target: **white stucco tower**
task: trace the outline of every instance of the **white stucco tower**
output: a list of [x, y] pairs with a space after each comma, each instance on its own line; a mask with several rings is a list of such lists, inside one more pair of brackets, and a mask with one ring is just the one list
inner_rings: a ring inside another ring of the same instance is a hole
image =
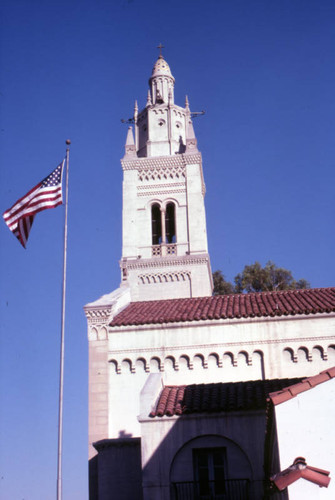
[[121, 265], [122, 285], [130, 285], [131, 301], [205, 296], [212, 295], [212, 278], [208, 249], [204, 200], [205, 186], [203, 178], [201, 154], [198, 150], [187, 97], [184, 108], [174, 104], [174, 79], [166, 60], [160, 55], [154, 66], [149, 82], [149, 88], [146, 107], [139, 113], [136, 102], [134, 116], [135, 138], [132, 127], [129, 127], [125, 147], [125, 154], [121, 162], [123, 170], [123, 239]]

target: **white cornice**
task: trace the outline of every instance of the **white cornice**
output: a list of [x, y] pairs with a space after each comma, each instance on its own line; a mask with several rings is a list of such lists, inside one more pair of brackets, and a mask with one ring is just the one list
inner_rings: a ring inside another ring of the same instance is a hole
[[84, 310], [88, 323], [89, 337], [92, 327], [99, 328], [106, 326], [111, 322], [114, 317], [130, 304], [130, 290], [128, 286], [123, 286], [110, 293], [104, 295], [97, 300], [84, 306]]
[[203, 255], [194, 256], [190, 255], [186, 256], [170, 258], [166, 257], [162, 258], [142, 259], [138, 259], [134, 261], [124, 260], [120, 261], [120, 265], [124, 268], [125, 266], [129, 270], [138, 270], [154, 268], [161, 268], [178, 266], [193, 265], [203, 264], [209, 262], [209, 258], [208, 254], [201, 254]]

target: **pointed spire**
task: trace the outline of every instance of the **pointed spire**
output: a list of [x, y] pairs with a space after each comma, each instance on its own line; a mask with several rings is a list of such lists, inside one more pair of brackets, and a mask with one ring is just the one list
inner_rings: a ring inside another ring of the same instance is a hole
[[152, 101], [151, 96], [150, 89], [148, 89], [147, 101], [146, 106], [147, 107], [152, 105]]
[[135, 145], [134, 137], [133, 134], [133, 130], [131, 126], [129, 126], [128, 129], [126, 141], [126, 146], [130, 146]]
[[134, 139], [133, 130], [131, 126], [128, 129], [125, 147], [125, 157], [132, 157], [137, 156], [136, 153], [136, 148]]
[[138, 105], [137, 100], [135, 100], [134, 109], [134, 120], [135, 124], [137, 123], [138, 113]]
[[192, 121], [190, 117], [187, 118], [186, 129], [186, 148], [185, 152], [186, 154], [191, 153], [193, 154], [198, 152], [197, 144], [197, 140], [195, 136], [193, 125]]
[[192, 120], [190, 118], [187, 124], [186, 131], [186, 139], [195, 139], [195, 134]]
[[186, 94], [185, 99], [185, 110], [188, 112], [190, 112], [190, 110], [188, 97]]

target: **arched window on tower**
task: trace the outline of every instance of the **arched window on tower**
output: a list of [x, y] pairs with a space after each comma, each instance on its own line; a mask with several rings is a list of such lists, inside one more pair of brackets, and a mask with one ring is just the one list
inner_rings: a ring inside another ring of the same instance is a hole
[[157, 245], [161, 243], [162, 241], [161, 215], [160, 206], [157, 204], [153, 204], [151, 209], [152, 223], [152, 243], [153, 245]]
[[175, 218], [175, 207], [174, 203], [168, 203], [166, 207], [165, 220], [166, 238], [166, 242], [170, 244], [176, 242]]

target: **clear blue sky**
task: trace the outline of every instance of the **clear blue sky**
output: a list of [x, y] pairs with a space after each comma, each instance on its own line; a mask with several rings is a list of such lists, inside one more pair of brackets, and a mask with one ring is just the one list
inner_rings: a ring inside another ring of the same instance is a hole
[[[334, 255], [335, 239], [334, 223], [335, 1], [289, 0], [276, 1], [224, 0], [155, 0], [2, 0], [0, 108], [1, 213], [58, 165], [65, 153], [65, 139], [71, 138], [69, 220], [64, 419], [64, 500], [87, 500], [87, 336], [83, 305], [118, 287], [120, 278], [118, 262], [121, 255], [121, 191], [122, 173], [119, 160], [123, 155], [127, 128], [119, 119], [132, 116], [135, 98], [141, 107], [145, 106], [148, 79], [158, 54], [156, 47], [161, 41], [166, 47], [163, 52], [176, 80], [176, 101], [182, 106], [188, 93], [192, 111], [206, 110], [206, 115], [193, 120], [199, 147], [203, 154], [209, 246], [213, 270], [220, 268], [229, 280], [255, 259], [265, 264], [268, 259], [291, 270], [296, 278], [307, 278], [313, 287], [335, 285]], [[6, 500], [53, 500], [56, 492], [57, 425], [62, 257], [63, 206], [38, 214], [25, 251], [3, 223], [0, 227], [1, 249], [0, 498]]]

